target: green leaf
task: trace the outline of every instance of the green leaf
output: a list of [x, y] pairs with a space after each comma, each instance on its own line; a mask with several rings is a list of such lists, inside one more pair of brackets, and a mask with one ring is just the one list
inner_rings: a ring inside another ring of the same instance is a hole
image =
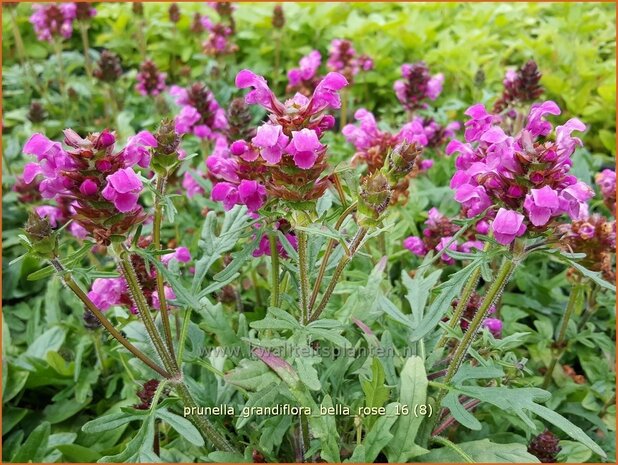
[[418, 327], [423, 316], [424, 312], [431, 290], [438, 281], [442, 273], [442, 270], [437, 270], [425, 277], [426, 268], [417, 271], [415, 278], [411, 278], [406, 271], [402, 271], [402, 282], [407, 291], [406, 297], [412, 310], [412, 319], [414, 327]]
[[43, 422], [32, 431], [24, 443], [19, 448], [11, 461], [15, 463], [23, 463], [32, 462], [34, 463], [41, 462], [48, 448], [48, 440], [50, 435], [51, 427], [49, 422]]
[[82, 427], [82, 431], [86, 433], [95, 434], [115, 429], [137, 419], [142, 419], [144, 415], [135, 415], [120, 411], [99, 417], [86, 423]]
[[[389, 389], [384, 385], [385, 379], [385, 374], [381, 362], [376, 358], [372, 358], [372, 374], [371, 378], [365, 377], [361, 381], [361, 386], [365, 396], [365, 407], [382, 407], [387, 401], [389, 397]], [[368, 429], [370, 429], [377, 419], [377, 416], [370, 416], [365, 419], [365, 423]]]
[[399, 416], [396, 423], [394, 436], [387, 449], [387, 455], [390, 462], [406, 462], [415, 455], [417, 455], [419, 447], [416, 445], [415, 441], [418, 430], [424, 418], [422, 415], [416, 416], [414, 412], [416, 406], [421, 405], [425, 405], [427, 401], [427, 390], [428, 382], [423, 360], [417, 356], [408, 358], [401, 372], [400, 391], [400, 397], [399, 402], [410, 409], [408, 414]]
[[204, 445], [204, 441], [201, 435], [195, 426], [188, 420], [180, 416], [170, 412], [166, 409], [164, 408], [156, 410], [156, 416], [167, 423], [183, 438], [195, 445], [200, 447]]
[[559, 259], [561, 261], [576, 269], [584, 276], [590, 279], [600, 286], [609, 290], [615, 293], [617, 288], [612, 284], [604, 280], [601, 273], [589, 270], [570, 257], [565, 253], [561, 251], [555, 250], [544, 250], [541, 252], [544, 252]]
[[225, 380], [229, 383], [250, 391], [259, 391], [273, 384], [279, 384], [279, 378], [265, 364], [260, 361], [243, 359], [236, 368], [225, 374]]
[[[510, 444], [501, 444], [493, 443], [488, 439], [485, 439], [477, 441], [465, 442], [457, 444], [457, 448], [461, 449], [465, 454], [469, 456], [477, 463], [539, 463], [539, 460], [534, 456], [528, 453], [526, 445], [514, 443]], [[423, 462], [438, 463], [462, 463], [462, 456], [450, 447], [441, 447], [443, 448], [432, 449], [430, 452], [419, 457]]]
[[480, 266], [484, 259], [483, 257], [478, 257], [464, 268], [452, 274], [449, 280], [440, 285], [437, 289], [439, 292], [438, 296], [432, 302], [427, 313], [412, 333], [410, 338], [410, 342], [415, 342], [420, 340], [436, 327], [441, 319], [447, 311], [453, 299], [459, 295], [463, 287], [476, 268]]
[[[371, 429], [367, 434], [363, 442], [364, 452], [364, 458], [367, 463], [373, 463], [379, 454], [386, 445], [392, 443], [395, 439], [393, 435], [390, 431], [392, 426], [399, 418], [396, 414], [397, 403], [391, 403], [386, 406], [386, 413], [379, 417]], [[405, 447], [410, 445], [411, 444], [403, 446]]]
[[85, 447], [78, 444], [65, 444], [56, 446], [56, 449], [59, 450], [68, 461], [76, 463], [94, 463], [98, 461], [101, 457], [100, 453], [90, 448]]

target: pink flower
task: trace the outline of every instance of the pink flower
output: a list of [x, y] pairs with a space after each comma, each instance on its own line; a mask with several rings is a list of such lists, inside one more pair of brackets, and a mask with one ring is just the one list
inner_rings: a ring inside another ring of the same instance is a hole
[[325, 77], [317, 86], [313, 94], [310, 105], [311, 111], [318, 113], [329, 107], [335, 109], [339, 109], [341, 106], [341, 100], [338, 92], [349, 83], [343, 75], [335, 72], [330, 72]]
[[158, 144], [156, 139], [149, 131], [142, 131], [127, 140], [127, 144], [124, 149], [125, 162], [125, 166], [128, 167], [138, 164], [141, 168], [146, 168], [150, 165], [151, 154], [149, 148], [155, 148]]
[[524, 234], [527, 228], [523, 222], [524, 220], [524, 216], [514, 211], [500, 208], [492, 224], [492, 228], [496, 241], [503, 245], [509, 245], [515, 238]]
[[30, 21], [33, 25], [36, 34], [39, 40], [43, 41], [52, 42], [54, 38], [59, 37], [67, 39], [71, 37], [73, 29], [73, 22], [76, 17], [76, 4], [72, 3], [50, 4], [36, 4], [32, 6], [34, 13], [30, 16]]
[[406, 238], [403, 243], [404, 247], [414, 254], [420, 256], [426, 256], [427, 250], [423, 241], [420, 237], [412, 236]]
[[444, 74], [440, 73], [435, 75], [427, 82], [427, 86], [426, 95], [430, 100], [435, 100], [441, 93], [444, 80]]
[[121, 212], [125, 213], [134, 210], [137, 205], [138, 198], [143, 186], [142, 182], [132, 168], [125, 168], [118, 171], [111, 175], [107, 176], [107, 184], [104, 188], [101, 193], [104, 198], [114, 203], [115, 207]]
[[57, 207], [46, 205], [42, 206], [39, 206], [35, 208], [36, 213], [42, 218], [47, 218], [52, 228], [56, 228], [57, 227], [66, 220], [62, 210]]
[[[185, 189], [187, 197], [190, 198], [195, 197], [193, 196], [204, 194], [204, 191], [200, 184], [196, 181], [191, 171], [186, 171], [183, 176], [182, 187]], [[200, 176], [203, 174], [200, 172], [195, 172], [196, 176]]]
[[104, 311], [108, 310], [112, 306], [117, 305], [121, 303], [122, 295], [128, 292], [128, 288], [125, 279], [120, 277], [121, 278], [96, 278], [92, 284], [91, 290], [88, 294], [88, 296], [93, 303], [97, 306], [99, 310]]
[[320, 143], [316, 131], [305, 128], [300, 131], [292, 131], [292, 140], [287, 150], [293, 155], [296, 166], [302, 169], [308, 169], [312, 168], [318, 155], [318, 152], [324, 149], [324, 146]]
[[238, 186], [238, 193], [240, 202], [246, 205], [249, 210], [253, 212], [259, 210], [265, 202], [266, 196], [266, 191], [265, 187], [256, 181], [242, 180]]
[[528, 216], [532, 224], [536, 226], [544, 226], [559, 210], [559, 202], [558, 193], [549, 186], [545, 186], [540, 189], [531, 189], [525, 200], [524, 207], [528, 212]]
[[218, 182], [213, 188], [211, 192], [211, 199], [214, 201], [224, 202], [223, 203], [225, 210], [230, 210], [239, 203], [239, 199], [238, 190], [236, 186], [228, 182]]
[[495, 338], [501, 338], [503, 324], [501, 320], [494, 318], [486, 318], [483, 322], [483, 327], [488, 329]]
[[283, 134], [282, 127], [279, 125], [265, 124], [257, 128], [256, 136], [252, 139], [252, 143], [257, 147], [261, 148], [260, 153], [263, 159], [272, 164], [276, 164], [280, 161], [289, 140], [287, 136]]
[[239, 182], [238, 170], [239, 170], [238, 162], [234, 159], [216, 155], [210, 155], [206, 161], [206, 165], [210, 173], [222, 180], [232, 182]]
[[[436, 251], [440, 252], [442, 250], [446, 248], [447, 250], [458, 251], [458, 245], [456, 240], [453, 240], [453, 237], [449, 236], [441, 238], [439, 243], [436, 247]], [[442, 254], [441, 258], [445, 263], [453, 265], [455, 262], [454, 258], [450, 257], [447, 252]]]
[[189, 249], [183, 246], [175, 248], [174, 252], [161, 256], [161, 262], [167, 265], [171, 260], [175, 260], [179, 262], [186, 263], [191, 260], [191, 255]]
[[572, 220], [585, 219], [588, 215], [588, 208], [587, 203], [594, 195], [593, 189], [585, 183], [579, 181], [574, 184], [562, 190], [560, 194], [560, 208], [568, 214]]
[[275, 112], [281, 110], [283, 106], [277, 99], [269, 88], [266, 80], [261, 76], [257, 75], [248, 69], [244, 69], [237, 74], [235, 82], [236, 87], [243, 89], [249, 87], [254, 88], [245, 97], [245, 102], [248, 104], [258, 104], [271, 111]]
[[[151, 297], [152, 307], [160, 311], [160, 303], [158, 291], [156, 290], [152, 292]], [[164, 292], [165, 300], [167, 301], [176, 299], [176, 296], [173, 290], [170, 286], [164, 286]]]
[[301, 81], [308, 81], [314, 78], [321, 63], [321, 55], [318, 50], [314, 50], [302, 58], [299, 63], [299, 68], [295, 68], [288, 71], [289, 86], [297, 86], [303, 83]]
[[488, 113], [484, 105], [479, 103], [468, 108], [464, 114], [472, 118], [464, 124], [465, 128], [464, 136], [467, 142], [472, 142], [480, 140], [480, 138], [486, 131], [490, 129], [491, 125], [500, 120], [498, 116]]
[[552, 129], [552, 125], [543, 118], [545, 114], [560, 115], [561, 111], [557, 104], [552, 101], [548, 101], [541, 103], [532, 105], [528, 117], [525, 129], [529, 131], [534, 136], [545, 136], [550, 133]]
[[556, 142], [558, 155], [562, 158], [570, 157], [574, 152], [576, 147], [583, 145], [581, 140], [575, 137], [571, 137], [571, 133], [574, 131], [579, 131], [581, 132], [586, 130], [586, 125], [576, 118], [571, 118], [563, 125], [556, 127]]
[[466, 208], [466, 215], [470, 218], [475, 216], [481, 213], [493, 204], [487, 194], [485, 188], [481, 186], [474, 186], [470, 184], [462, 184], [456, 191], [454, 198]]

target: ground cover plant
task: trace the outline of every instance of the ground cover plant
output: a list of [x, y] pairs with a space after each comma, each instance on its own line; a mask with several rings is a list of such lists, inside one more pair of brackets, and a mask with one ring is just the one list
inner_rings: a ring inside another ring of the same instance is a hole
[[605, 4], [529, 4], [65, 3], [4, 3], [3, 8], [3, 170], [2, 455], [10, 462], [615, 462], [615, 5]]

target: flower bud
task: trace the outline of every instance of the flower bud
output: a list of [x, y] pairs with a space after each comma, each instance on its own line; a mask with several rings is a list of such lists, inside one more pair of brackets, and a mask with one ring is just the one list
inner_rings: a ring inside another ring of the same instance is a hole
[[393, 186], [403, 179], [416, 168], [417, 168], [420, 161], [420, 156], [422, 152], [422, 147], [415, 143], [410, 143], [404, 141], [395, 146], [395, 148], [388, 154], [384, 169], [385, 169], [390, 183]]
[[54, 258], [57, 254], [57, 237], [50, 224], [48, 218], [42, 218], [35, 212], [30, 212], [24, 231], [29, 241], [32, 248], [31, 251], [40, 256], [47, 258]]
[[272, 25], [272, 26], [277, 29], [281, 29], [284, 27], [285, 23], [285, 18], [282, 5], [280, 4], [276, 4], [273, 10]]
[[376, 172], [362, 179], [360, 187], [358, 201], [359, 224], [364, 227], [377, 226], [382, 215], [388, 206], [391, 198], [392, 192], [389, 182], [386, 176], [380, 172]]
[[546, 431], [533, 438], [528, 447], [528, 452], [538, 458], [543, 463], [555, 463], [557, 459], [557, 455], [561, 449], [559, 445], [559, 438], [554, 434], [549, 431]]
[[153, 150], [153, 155], [151, 165], [157, 172], [165, 173], [171, 170], [178, 164], [179, 158], [178, 150], [180, 145], [181, 137], [176, 131], [174, 121], [169, 119], [163, 119], [154, 135], [158, 145]]

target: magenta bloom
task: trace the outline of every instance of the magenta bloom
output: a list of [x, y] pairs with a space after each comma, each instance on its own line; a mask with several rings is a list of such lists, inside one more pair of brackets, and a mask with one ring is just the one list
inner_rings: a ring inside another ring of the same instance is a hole
[[149, 131], [142, 131], [127, 140], [127, 144], [124, 149], [125, 166], [132, 166], [136, 164], [144, 168], [149, 166], [151, 158], [151, 153], [149, 148], [155, 148], [158, 144], [156, 139]]
[[[440, 251], [444, 249], [456, 251], [458, 250], [458, 246], [457, 241], [453, 241], [453, 237], [449, 236], [441, 238], [439, 243], [436, 247], [436, 251], [440, 252]], [[448, 264], [454, 264], [455, 262], [454, 258], [450, 257], [446, 251], [441, 257], [442, 261]]]
[[524, 202], [524, 207], [528, 212], [528, 216], [532, 224], [536, 226], [544, 226], [556, 212], [560, 212], [559, 205], [559, 198], [557, 192], [547, 185], [540, 189], [531, 189]]
[[587, 202], [593, 195], [592, 189], [568, 173], [572, 165], [571, 156], [581, 141], [571, 135], [575, 131], [585, 130], [585, 126], [579, 120], [573, 119], [555, 129], [555, 138], [550, 138], [554, 126], [543, 118], [548, 114], [559, 114], [560, 110], [554, 102], [545, 102], [531, 106], [526, 127], [515, 135], [507, 134], [500, 124], [503, 118], [488, 112], [482, 104], [473, 105], [465, 112], [471, 119], [465, 123], [465, 143], [454, 140], [449, 143], [446, 150], [447, 154], [459, 152], [455, 165], [457, 170], [449, 183], [455, 191], [455, 197], [468, 217], [474, 216], [493, 205], [508, 213], [494, 221], [493, 228], [497, 241], [508, 245], [519, 233], [520, 226], [534, 234], [542, 233], [551, 224], [550, 220], [566, 213], [572, 218], [581, 218], [587, 214]]
[[128, 292], [128, 287], [124, 278], [120, 277], [118, 278], [96, 278], [92, 284], [91, 290], [88, 294], [88, 296], [93, 303], [97, 306], [99, 310], [104, 311], [108, 310], [112, 306], [121, 304], [122, 296]]
[[292, 140], [288, 148], [288, 152], [293, 155], [296, 166], [302, 169], [308, 169], [312, 168], [320, 152], [324, 150], [325, 148], [319, 141], [318, 137], [315, 131], [310, 129], [305, 128], [300, 131], [292, 131]]
[[140, 69], [136, 77], [137, 82], [136, 89], [142, 96], [154, 96], [158, 95], [164, 91], [166, 86], [166, 74], [159, 71], [159, 70], [152, 60], [146, 60], [140, 67]]
[[76, 18], [76, 3], [67, 3], [53, 4], [36, 4], [32, 5], [33, 13], [30, 18], [30, 21], [33, 25], [36, 34], [39, 40], [44, 41], [51, 42], [56, 38], [62, 38], [67, 39], [71, 37], [73, 29], [73, 22]]
[[403, 243], [404, 247], [414, 254], [420, 256], [426, 256], [427, 250], [423, 241], [421, 238], [415, 236], [411, 236], [406, 238]]
[[265, 187], [256, 181], [242, 180], [238, 186], [238, 193], [239, 199], [242, 204], [246, 205], [249, 210], [253, 212], [259, 210], [265, 202], [266, 196], [266, 191]]
[[300, 60], [298, 68], [294, 68], [288, 71], [288, 75], [289, 85], [295, 87], [303, 84], [303, 82], [307, 82], [312, 80], [316, 77], [317, 71], [320, 67], [322, 58], [318, 50], [314, 50]]
[[174, 252], [161, 256], [161, 262], [167, 265], [170, 261], [175, 260], [179, 262], [186, 263], [191, 260], [191, 254], [187, 247], [182, 246], [175, 249]]
[[186, 134], [191, 133], [201, 139], [205, 139], [216, 140], [228, 126], [224, 111], [219, 105], [211, 91], [204, 85], [197, 83], [185, 89], [178, 86], [171, 86], [169, 93], [174, 97], [176, 103], [182, 107], [180, 112], [175, 119], [175, 125], [176, 131], [180, 134]]
[[502, 331], [503, 325], [502, 321], [496, 318], [486, 318], [483, 322], [483, 327], [487, 328], [494, 337], [495, 338], [501, 338]]
[[395, 82], [393, 86], [397, 97], [406, 110], [413, 111], [428, 107], [424, 100], [434, 100], [441, 94], [444, 77], [442, 74], [431, 76], [427, 66], [423, 61], [412, 64], [402, 64], [401, 69], [402, 79]]
[[[160, 302], [158, 293], [157, 289], [151, 293], [151, 303], [153, 308], [160, 310]], [[166, 301], [177, 299], [175, 293], [171, 287], [166, 285], [164, 288], [164, 294]]]
[[[192, 171], [186, 171], [183, 176], [182, 186], [185, 190], [188, 198], [192, 198], [197, 195], [201, 195], [204, 194], [204, 191], [200, 184], [197, 182], [191, 172]], [[202, 176], [202, 173], [198, 171], [194, 173], [199, 176]]]
[[265, 124], [257, 128], [257, 132], [255, 137], [253, 137], [252, 142], [256, 147], [260, 148], [259, 153], [266, 162], [273, 164], [279, 163], [288, 144], [289, 138], [283, 134], [283, 128], [279, 125]]
[[514, 211], [503, 209], [505, 208], [500, 208], [493, 222], [492, 227], [496, 241], [504, 245], [509, 245], [515, 238], [524, 234], [526, 230], [525, 224], [523, 224], [524, 216]]
[[119, 211], [124, 213], [132, 211], [136, 208], [138, 199], [143, 186], [142, 182], [135, 172], [132, 168], [124, 168], [107, 177], [108, 182], [102, 192], [102, 196], [113, 203]]

